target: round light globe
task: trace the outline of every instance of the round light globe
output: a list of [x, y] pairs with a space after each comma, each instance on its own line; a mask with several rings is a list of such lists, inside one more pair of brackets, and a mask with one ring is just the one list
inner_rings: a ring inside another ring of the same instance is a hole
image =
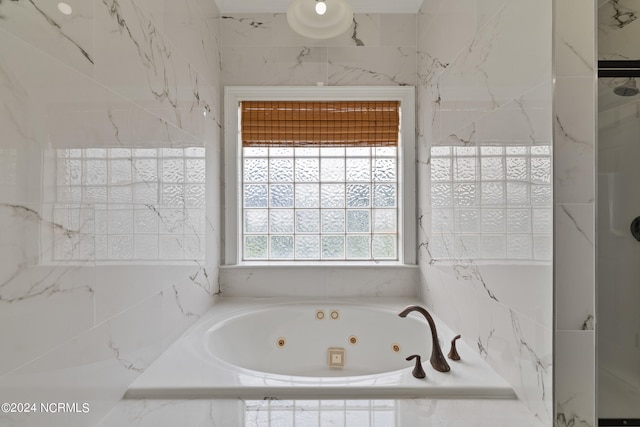
[[327, 9], [326, 4], [324, 1], [316, 1], [315, 10], [318, 15], [324, 15]]
[[72, 13], [72, 9], [70, 5], [66, 3], [62, 2], [61, 2], [57, 4], [57, 6], [60, 12], [65, 15], [71, 15]]

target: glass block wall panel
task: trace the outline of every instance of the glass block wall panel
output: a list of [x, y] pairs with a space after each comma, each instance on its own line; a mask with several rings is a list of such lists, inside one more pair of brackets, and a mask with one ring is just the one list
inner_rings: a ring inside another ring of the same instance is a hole
[[[205, 149], [201, 147], [182, 148], [134, 149], [115, 148], [95, 149], [57, 149], [56, 168], [56, 202], [54, 206], [54, 220], [60, 230], [71, 230], [77, 237], [77, 243], [67, 236], [53, 236], [53, 260], [135, 261], [204, 259], [205, 207]], [[252, 198], [246, 203], [267, 208], [267, 188], [263, 185], [254, 185], [249, 193]], [[267, 220], [256, 211], [245, 218], [248, 228], [263, 231]], [[267, 167], [254, 167], [262, 173]], [[265, 178], [257, 176], [257, 182]]]
[[547, 261], [551, 259], [552, 211], [551, 184], [551, 147], [546, 145], [534, 146], [521, 146], [493, 145], [478, 147], [443, 146], [433, 147], [431, 151], [431, 202], [432, 212], [430, 253], [435, 260], [471, 259], [498, 260], [536, 260]]
[[241, 251], [244, 260], [368, 260], [376, 259], [398, 260], [398, 216], [397, 147], [375, 148], [314, 147], [278, 148], [245, 147], [242, 151], [242, 241], [244, 246]]

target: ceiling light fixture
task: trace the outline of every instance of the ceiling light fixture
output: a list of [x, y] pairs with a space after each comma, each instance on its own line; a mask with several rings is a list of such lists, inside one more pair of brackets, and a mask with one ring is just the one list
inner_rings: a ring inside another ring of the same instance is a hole
[[352, 24], [353, 20], [353, 12], [351, 6], [344, 0], [293, 0], [287, 11], [287, 20], [292, 29], [299, 34], [306, 37], [314, 39], [326, 39], [338, 36], [348, 30]]
[[66, 3], [62, 2], [61, 2], [57, 4], [59, 11], [65, 15], [71, 15], [72, 13], [72, 9], [70, 5]]
[[326, 4], [324, 0], [316, 0], [315, 9], [316, 13], [319, 15], [324, 15], [327, 9]]

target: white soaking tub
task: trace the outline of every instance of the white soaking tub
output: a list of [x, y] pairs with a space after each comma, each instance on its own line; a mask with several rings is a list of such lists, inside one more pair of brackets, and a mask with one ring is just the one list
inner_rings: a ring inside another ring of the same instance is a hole
[[[515, 398], [512, 388], [460, 339], [457, 343], [461, 361], [447, 360], [451, 368], [450, 372], [437, 372], [429, 363], [432, 339], [426, 319], [419, 312], [412, 312], [404, 319], [397, 315], [407, 305], [421, 305], [410, 299], [385, 299], [384, 304], [374, 299], [353, 301], [261, 299], [231, 298], [218, 303], [179, 339], [131, 385], [125, 398], [201, 398], [214, 397], [237, 398], [352, 398], [433, 397], [466, 397]], [[457, 334], [435, 318], [443, 354], [448, 354], [451, 339]], [[426, 378], [418, 379], [413, 376], [414, 361], [406, 361], [406, 356], [421, 354]]]

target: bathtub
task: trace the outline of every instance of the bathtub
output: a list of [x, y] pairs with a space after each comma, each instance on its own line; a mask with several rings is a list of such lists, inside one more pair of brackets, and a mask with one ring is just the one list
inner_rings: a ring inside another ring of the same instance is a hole
[[[407, 305], [420, 304], [413, 300], [401, 298], [380, 300], [311, 300], [231, 298], [221, 300], [132, 383], [124, 398], [235, 398], [256, 399], [273, 398], [292, 399], [427, 397], [516, 398], [512, 388], [460, 339], [457, 343], [461, 361], [448, 360], [451, 370], [445, 373], [436, 371], [429, 363], [432, 342], [428, 324], [420, 313], [412, 313], [404, 319], [397, 315]], [[450, 340], [457, 334], [435, 317], [443, 353], [448, 354]], [[407, 361], [406, 356], [421, 354], [426, 379], [413, 378], [414, 361]]]

